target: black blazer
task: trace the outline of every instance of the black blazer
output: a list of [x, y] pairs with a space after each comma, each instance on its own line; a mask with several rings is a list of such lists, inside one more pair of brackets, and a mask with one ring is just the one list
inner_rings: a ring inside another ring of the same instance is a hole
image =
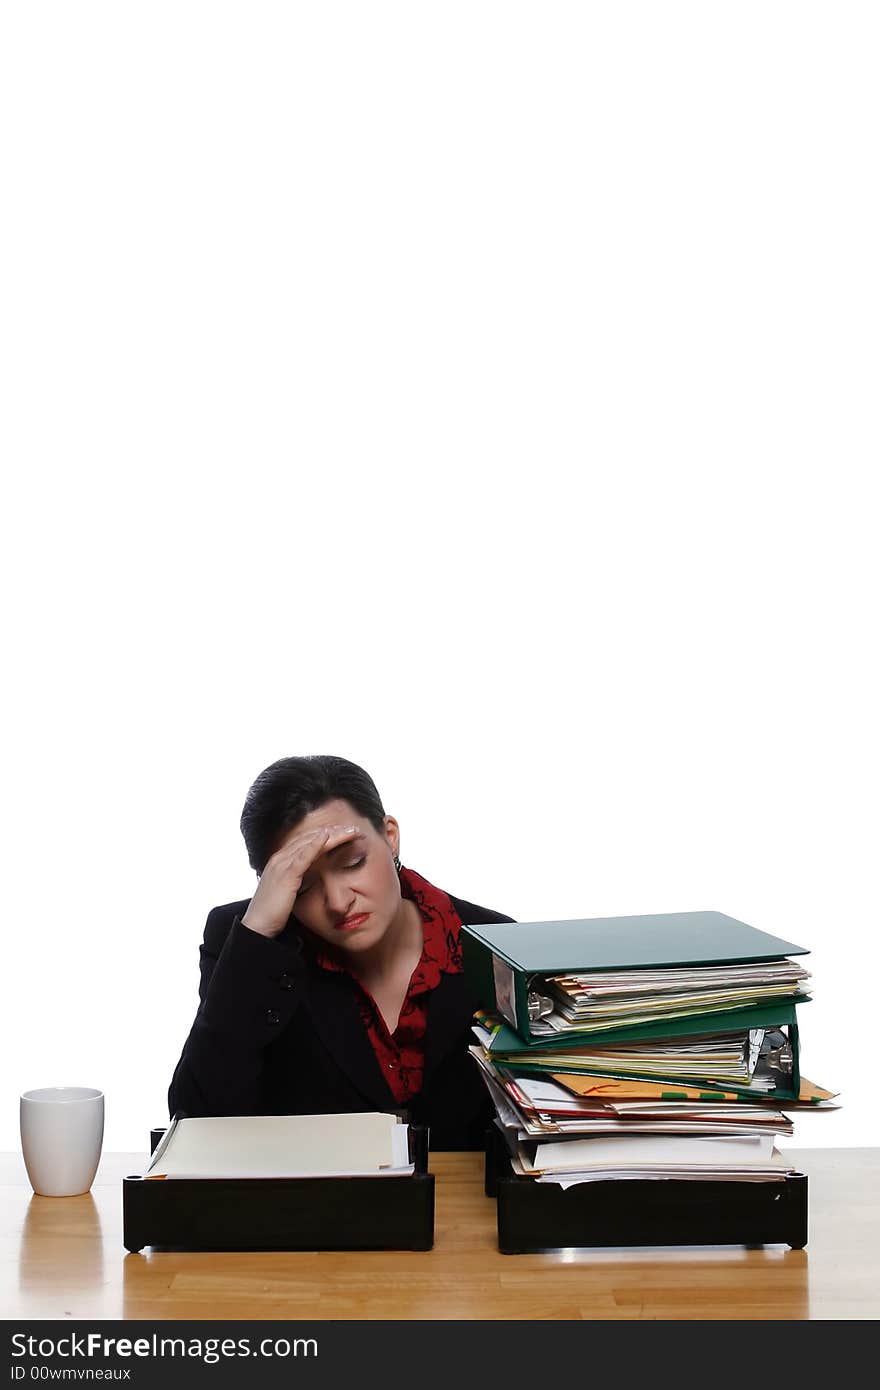
[[[265, 938], [240, 923], [250, 899], [215, 907], [208, 915], [201, 947], [200, 1005], [169, 1088], [169, 1113], [193, 1115], [350, 1112], [400, 1109], [388, 1086], [360, 1018], [356, 985], [347, 973], [323, 971], [312, 962], [293, 917], [277, 938]], [[485, 1129], [494, 1113], [476, 1064], [468, 1054], [472, 1016], [477, 1004], [462, 975], [445, 975], [428, 997], [423, 1090], [408, 1105], [411, 1121], [429, 1124], [431, 1149], [474, 1149], [483, 1147]], [[514, 919], [449, 895], [452, 904], [464, 924], [506, 922]]]

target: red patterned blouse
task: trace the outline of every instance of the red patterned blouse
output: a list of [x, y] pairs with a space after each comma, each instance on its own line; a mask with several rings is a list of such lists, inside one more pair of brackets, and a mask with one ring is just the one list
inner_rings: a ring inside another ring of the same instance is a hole
[[[422, 1087], [428, 992], [439, 984], [441, 973], [456, 974], [462, 971], [460, 937], [461, 921], [447, 894], [410, 869], [402, 867], [399, 872], [402, 896], [415, 902], [423, 919], [424, 944], [421, 958], [412, 976], [395, 1031], [391, 1034], [374, 1000], [357, 979], [361, 1017], [381, 1069], [398, 1104], [404, 1105], [419, 1093]], [[322, 968], [351, 974], [346, 965], [319, 950], [315, 962]]]

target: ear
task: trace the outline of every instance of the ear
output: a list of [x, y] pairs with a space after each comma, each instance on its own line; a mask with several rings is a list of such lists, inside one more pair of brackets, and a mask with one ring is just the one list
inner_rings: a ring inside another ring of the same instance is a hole
[[385, 816], [385, 837], [393, 855], [399, 854], [400, 840], [400, 829], [397, 820], [390, 816]]

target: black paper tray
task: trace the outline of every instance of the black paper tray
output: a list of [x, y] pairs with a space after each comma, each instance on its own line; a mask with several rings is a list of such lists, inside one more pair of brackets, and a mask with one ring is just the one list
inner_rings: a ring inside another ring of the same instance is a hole
[[[132, 1253], [146, 1247], [181, 1250], [307, 1250], [430, 1249], [433, 1244], [434, 1214], [434, 1176], [428, 1173], [428, 1128], [410, 1126], [410, 1152], [416, 1170], [411, 1176], [377, 1177], [266, 1179], [147, 1179], [136, 1175], [123, 1178], [124, 1246]], [[151, 1152], [164, 1131], [153, 1130], [151, 1136]]]
[[496, 1122], [487, 1133], [485, 1190], [489, 1197], [497, 1197], [498, 1248], [504, 1254], [536, 1253], [574, 1247], [598, 1247], [785, 1244], [799, 1250], [807, 1244], [807, 1176], [800, 1173], [778, 1182], [734, 1182], [674, 1180], [612, 1180], [577, 1185], [567, 1190], [514, 1173], [505, 1141]]

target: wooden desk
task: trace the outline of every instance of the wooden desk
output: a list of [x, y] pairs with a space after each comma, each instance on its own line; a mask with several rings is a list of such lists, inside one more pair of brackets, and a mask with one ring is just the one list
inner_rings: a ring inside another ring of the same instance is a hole
[[880, 1316], [880, 1149], [790, 1151], [810, 1177], [810, 1239], [806, 1250], [717, 1248], [563, 1251], [550, 1255], [504, 1256], [496, 1249], [495, 1204], [483, 1195], [480, 1154], [432, 1154], [431, 1166], [436, 1175], [436, 1243], [432, 1252], [202, 1253], [126, 1253], [122, 1244], [121, 1177], [143, 1169], [145, 1155], [105, 1154], [91, 1195], [62, 1199], [33, 1196], [19, 1155], [0, 1155], [0, 1315], [8, 1319], [386, 1319], [873, 1319]]

